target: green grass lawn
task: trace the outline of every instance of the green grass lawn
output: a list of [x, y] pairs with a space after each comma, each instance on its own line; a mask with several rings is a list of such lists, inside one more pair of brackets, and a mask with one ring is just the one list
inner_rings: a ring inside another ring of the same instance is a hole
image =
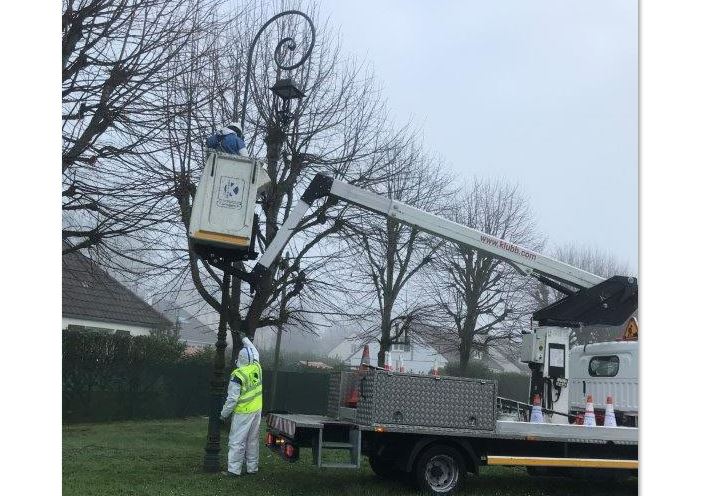
[[[396, 481], [376, 479], [364, 459], [360, 470], [332, 469], [319, 469], [311, 465], [310, 450], [302, 450], [300, 461], [290, 465], [262, 446], [259, 474], [235, 479], [201, 472], [207, 420], [199, 418], [186, 420], [138, 421], [101, 424], [68, 425], [63, 427], [63, 495], [70, 495], [231, 495], [246, 494], [250, 496], [267, 495], [290, 496], [332, 495], [385, 495], [416, 494], [415, 490]], [[523, 469], [485, 466], [479, 477], [469, 476], [463, 494], [494, 495], [627, 495], [637, 494], [637, 479], [632, 479], [622, 483], [596, 482], [559, 478], [529, 477]], [[223, 454], [223, 469], [226, 463], [226, 450]]]

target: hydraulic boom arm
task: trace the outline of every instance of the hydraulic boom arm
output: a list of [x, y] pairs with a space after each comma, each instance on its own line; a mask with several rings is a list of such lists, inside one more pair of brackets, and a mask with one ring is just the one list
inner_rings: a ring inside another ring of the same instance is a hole
[[[456, 223], [400, 202], [362, 189], [320, 173], [314, 178], [260, 259], [254, 270], [254, 275], [258, 277], [269, 269], [288, 242], [297, 226], [317, 198], [334, 197], [412, 226], [434, 235], [470, 248], [486, 252], [508, 262], [521, 272], [534, 277], [554, 288], [567, 294], [574, 293], [577, 289], [588, 288], [602, 282], [603, 278], [549, 257], [474, 229]], [[577, 288], [572, 290], [560, 284], [561, 283]]]

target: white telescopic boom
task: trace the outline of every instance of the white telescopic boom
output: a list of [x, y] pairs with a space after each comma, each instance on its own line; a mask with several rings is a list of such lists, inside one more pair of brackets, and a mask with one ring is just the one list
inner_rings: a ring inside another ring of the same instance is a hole
[[261, 273], [270, 267], [291, 237], [294, 230], [316, 198], [331, 196], [412, 226], [428, 233], [473, 249], [485, 252], [510, 263], [528, 275], [541, 276], [582, 289], [591, 287], [602, 282], [603, 278], [565, 263], [469, 227], [445, 219], [395, 200], [368, 191], [318, 173], [315, 178], [274, 238], [261, 258], [255, 271]]

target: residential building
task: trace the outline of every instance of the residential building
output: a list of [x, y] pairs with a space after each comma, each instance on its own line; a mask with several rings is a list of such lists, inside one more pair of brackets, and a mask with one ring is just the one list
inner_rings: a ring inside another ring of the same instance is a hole
[[[482, 351], [481, 347], [475, 347], [472, 350], [469, 363], [473, 364], [477, 363], [495, 372], [503, 372], [529, 374], [528, 365], [518, 360], [516, 354], [505, 347], [500, 348], [490, 345]], [[458, 350], [452, 348], [451, 344], [435, 343], [434, 347], [440, 351], [450, 362], [459, 363], [459, 354]]]
[[132, 335], [147, 335], [157, 331], [164, 331], [170, 329], [173, 323], [132, 292], [83, 254], [77, 251], [62, 255], [62, 329], [92, 330], [108, 332], [126, 332]]
[[175, 302], [170, 302], [162, 300], [153, 304], [153, 307], [171, 321], [174, 331], [179, 339], [187, 345], [187, 351], [196, 350], [208, 346], [213, 346], [216, 341], [216, 326], [207, 325]]

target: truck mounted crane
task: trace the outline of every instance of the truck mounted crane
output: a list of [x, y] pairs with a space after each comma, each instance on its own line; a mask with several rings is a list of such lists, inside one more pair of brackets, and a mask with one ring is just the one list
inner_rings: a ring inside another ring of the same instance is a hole
[[[536, 396], [540, 397], [550, 425], [546, 427], [526, 423], [493, 421], [488, 428], [481, 413], [467, 416], [466, 426], [443, 431], [437, 419], [422, 420], [418, 426], [408, 425], [408, 409], [394, 411], [392, 423], [374, 424], [373, 408], [336, 408], [332, 417], [275, 415], [270, 417], [270, 448], [291, 446], [289, 458], [298, 457], [298, 447], [308, 445], [314, 449], [314, 462], [322, 467], [322, 451], [330, 447], [350, 449], [352, 463], [343, 466], [358, 466], [361, 451], [367, 454], [376, 473], [388, 462], [416, 475], [421, 487], [439, 494], [449, 494], [462, 482], [453, 475], [460, 470], [475, 470], [480, 463], [534, 466], [636, 469], [637, 429], [568, 426], [569, 343], [571, 330], [582, 326], [621, 326], [637, 311], [637, 278], [617, 276], [606, 279], [516, 244], [319, 173], [311, 181], [251, 272], [235, 272], [257, 291], [301, 221], [318, 199], [347, 203], [412, 226], [430, 234], [504, 260], [522, 274], [530, 276], [564, 294], [562, 299], [533, 313], [531, 331], [523, 335], [521, 358], [531, 369], [530, 402]], [[233, 260], [255, 259], [256, 217], [254, 212], [257, 195], [268, 186], [269, 180], [263, 167], [254, 159], [211, 152], [195, 195], [189, 230], [193, 250], [210, 264], [232, 272]], [[378, 381], [377, 370], [361, 379], [363, 397], [375, 402]], [[481, 388], [472, 390], [481, 405], [490, 396], [481, 380]], [[461, 447], [460, 455], [469, 460], [467, 467], [451, 453], [452, 442]], [[433, 460], [451, 460], [449, 468], [421, 462], [430, 455]], [[392, 429], [389, 445], [378, 434]], [[547, 440], [536, 446], [520, 440]], [[328, 436], [336, 436], [340, 441], [327, 441]], [[465, 390], [455, 386], [452, 395]], [[553, 457], [530, 456], [554, 453]], [[393, 446], [401, 446], [393, 455]]]
[[[459, 224], [398, 201], [357, 187], [318, 172], [311, 181], [251, 272], [240, 275], [257, 289], [259, 279], [265, 276], [278, 258], [300, 222], [318, 199], [327, 199], [345, 202], [412, 226], [430, 234], [504, 260], [522, 274], [532, 277], [566, 295], [563, 299], [534, 313], [532, 331], [523, 336], [522, 361], [527, 362], [532, 372], [530, 396], [539, 395], [543, 408], [553, 410], [558, 404], [567, 406], [568, 354], [570, 329], [583, 326], [620, 325], [627, 321], [637, 309], [637, 279], [618, 276], [606, 279], [566, 263], [470, 227]], [[205, 173], [196, 193], [190, 232], [200, 254], [211, 253], [216, 249], [221, 253], [247, 253], [246, 248], [253, 243], [255, 195], [269, 184], [266, 174], [255, 160], [213, 152], [207, 159], [209, 175]], [[229, 263], [221, 266], [229, 270]]]

